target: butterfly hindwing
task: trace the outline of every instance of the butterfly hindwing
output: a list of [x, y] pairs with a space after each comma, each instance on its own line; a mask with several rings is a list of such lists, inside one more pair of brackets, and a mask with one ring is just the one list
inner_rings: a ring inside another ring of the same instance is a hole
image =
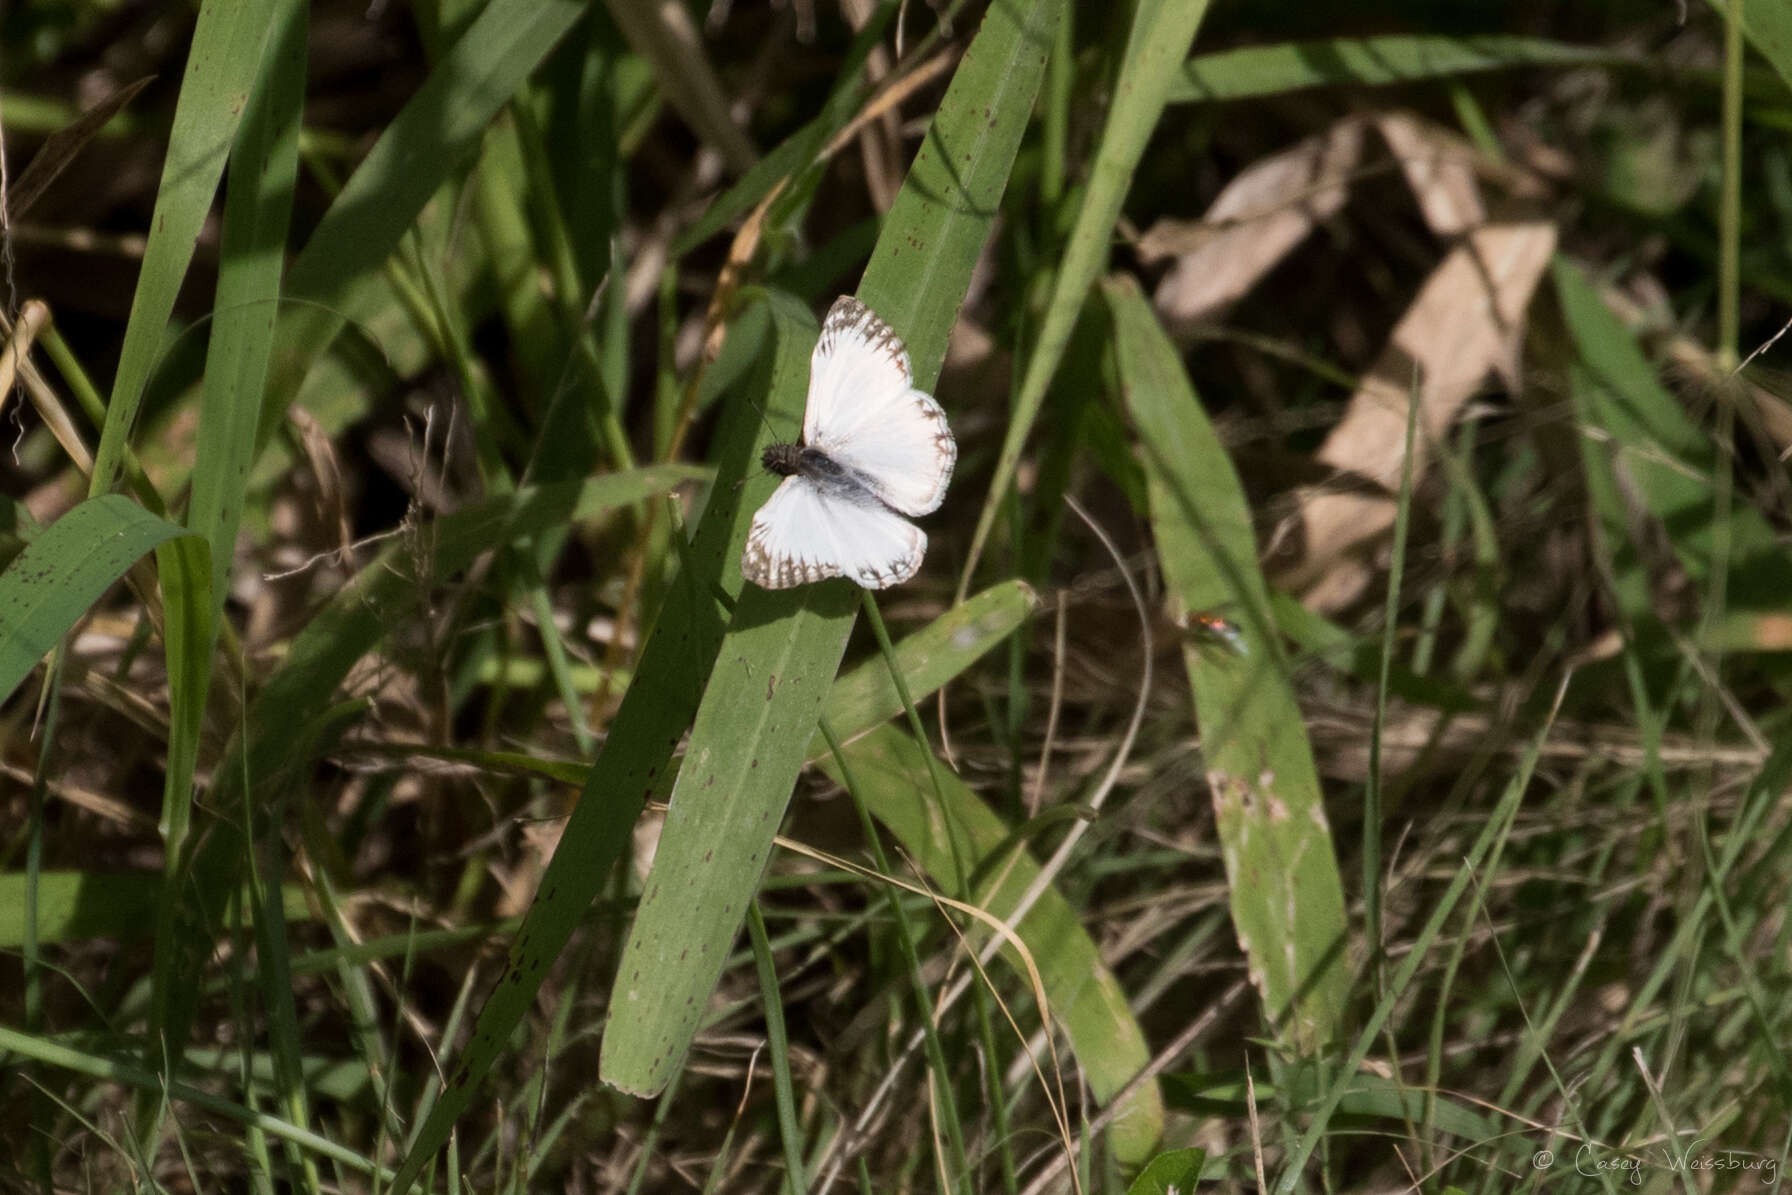
[[806, 476], [788, 476], [754, 516], [742, 558], [743, 577], [764, 588], [781, 589], [842, 575], [867, 588], [883, 588], [906, 581], [917, 572], [926, 548], [926, 536], [919, 528], [875, 501], [860, 501], [836, 491], [824, 489]]
[[897, 511], [914, 517], [932, 512], [941, 504], [956, 461], [956, 447], [942, 409], [931, 396], [914, 388], [908, 354], [899, 336], [879, 317], [856, 299], [843, 296], [831, 307], [814, 351], [804, 428], [805, 443], [826, 452], [837, 463], [854, 473], [880, 500]]

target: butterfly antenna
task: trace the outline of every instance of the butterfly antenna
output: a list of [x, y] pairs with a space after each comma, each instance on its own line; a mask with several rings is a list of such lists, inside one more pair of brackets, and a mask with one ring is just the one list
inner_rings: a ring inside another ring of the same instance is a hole
[[771, 423], [763, 407], [758, 403], [749, 398], [748, 403], [756, 412], [764, 425], [775, 441], [782, 443], [782, 439], [776, 429]]
[[[781, 442], [781, 438], [776, 429], [770, 422], [762, 406], [749, 398], [748, 403], [759, 416], [766, 429], [774, 442]], [[750, 478], [750, 473], [735, 482], [734, 487], [738, 491]]]

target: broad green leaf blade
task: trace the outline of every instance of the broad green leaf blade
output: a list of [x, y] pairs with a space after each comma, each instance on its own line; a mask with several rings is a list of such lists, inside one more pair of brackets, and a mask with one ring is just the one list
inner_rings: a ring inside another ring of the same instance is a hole
[[258, 431], [258, 442], [265, 444], [310, 367], [343, 326], [342, 312], [359, 283], [378, 274], [427, 201], [477, 150], [486, 125], [586, 10], [577, 0], [491, 0], [393, 121], [329, 208], [289, 271], [286, 294], [301, 302], [284, 313], [277, 336], [278, 385], [269, 387]]
[[[40, 945], [105, 939], [125, 941], [146, 937], [153, 929], [153, 923], [143, 912], [155, 903], [163, 879], [157, 872], [110, 872], [46, 871], [39, 874], [37, 888], [37, 940]], [[20, 873], [0, 873], [0, 949], [16, 950], [24, 939], [27, 875]], [[311, 916], [303, 887], [289, 884], [282, 889], [283, 914], [290, 920], [308, 920]]]
[[98, 495], [110, 488], [117, 478], [142, 396], [162, 344], [164, 331], [215, 193], [260, 63], [271, 23], [263, 6], [227, 0], [204, 0], [200, 7], [169, 138], [169, 145], [107, 414], [90, 479], [89, 494]]
[[[742, 592], [716, 671], [704, 693], [651, 874], [619, 968], [600, 1060], [600, 1078], [628, 1092], [659, 1092], [681, 1062], [744, 914], [851, 629], [858, 599], [851, 586], [841, 582], [776, 593], [749, 587]], [[1042, 77], [1047, 46], [1064, 7], [1061, 0], [992, 5], [958, 68], [890, 213], [857, 294], [907, 341], [917, 386], [931, 390], [944, 357], [948, 334], [1001, 198]], [[736, 885], [702, 908], [686, 903], [709, 850], [720, 852], [706, 862]], [[800, 406], [807, 376], [787, 379], [783, 403]], [[726, 821], [747, 831], [716, 844], [713, 826]], [[730, 792], [734, 804], [722, 809], [716, 798]]]
[[158, 545], [185, 533], [183, 528], [151, 514], [121, 495], [102, 495], [80, 503], [39, 534], [0, 575], [0, 700], [11, 694], [56, 642], [129, 567]]
[[1088, 292], [1108, 260], [1115, 223], [1136, 168], [1207, 7], [1206, 0], [1139, 0], [1123, 62], [1081, 207], [1062, 252], [1050, 299], [1018, 390], [995, 468], [972, 538], [957, 592], [962, 598], [1020, 462], [1022, 450], [1042, 406], [1051, 381], [1063, 357]]
[[[884, 725], [844, 749], [860, 798], [947, 895], [974, 903], [1005, 919], [1037, 878], [1040, 868], [1030, 854], [1015, 850], [1014, 830], [948, 769], [942, 777], [946, 806], [940, 809], [935, 801], [924, 749], [898, 727]], [[1151, 1055], [1141, 1027], [1131, 1013], [1126, 994], [1079, 921], [1076, 910], [1053, 888], [1047, 888], [1017, 927], [1040, 972], [1054, 1023], [1063, 1029], [1097, 1103], [1105, 1105], [1149, 1063]], [[1112, 1123], [1108, 1138], [1116, 1156], [1130, 1165], [1145, 1161], [1163, 1131], [1163, 1105], [1155, 1081], [1133, 1090]], [[960, 876], [988, 874], [967, 894]], [[842, 777], [831, 757], [821, 765], [838, 782]], [[1000, 956], [1019, 970], [1022, 963], [1009, 947]]]
[[[604, 1041], [602, 1078], [625, 1091], [644, 1096], [656, 1094], [682, 1059], [766, 864], [794, 778], [804, 762], [815, 714], [793, 725], [787, 719], [820, 710], [846, 642], [836, 629], [858, 606], [857, 590], [847, 581], [802, 586], [793, 596], [744, 588], [723, 650], [711, 675], [708, 693], [749, 694], [758, 700], [705, 700], [699, 709], [646, 887], [619, 969]], [[818, 639], [835, 649], [819, 657], [812, 646]]]
[[1136, 427], [1148, 482], [1152, 528], [1174, 614], [1185, 615], [1219, 607], [1236, 621], [1246, 646], [1243, 656], [1186, 639], [1184, 653], [1200, 725], [1202, 749], [1227, 871], [1233, 924], [1275, 1032], [1307, 1056], [1335, 1039], [1344, 1012], [1349, 976], [1344, 897], [1310, 746], [1269, 614], [1268, 592], [1258, 566], [1250, 515], [1235, 471], [1188, 382], [1179, 357], [1134, 281], [1121, 276], [1106, 287], [1115, 325], [1115, 350], [1126, 406]]
[[[1782, 3], [1756, 3], [1740, 5], [1739, 10], [1747, 40], [1771, 65], [1788, 87], [1792, 87], [1792, 9]], [[1711, 6], [1721, 14], [1726, 10], [1724, 6], [1714, 2]]]
[[[968, 666], [1006, 638], [1038, 609], [1038, 600], [1031, 587], [1015, 579], [998, 584], [947, 610], [925, 627], [906, 636], [895, 645], [896, 663], [916, 704], [957, 676]], [[836, 680], [828, 697], [826, 712], [835, 734], [845, 743], [903, 713], [903, 705], [886, 659], [878, 653]], [[809, 743], [808, 760], [825, 760], [831, 753], [819, 730]]]
[[722, 456], [703, 514], [685, 556], [699, 576], [683, 573], [674, 583], [630, 684], [511, 950], [506, 970], [486, 1001], [451, 1079], [411, 1144], [393, 1191], [402, 1195], [442, 1147], [534, 1000], [542, 981], [626, 848], [635, 820], [691, 720], [722, 640], [723, 614], [712, 594], [712, 585], [731, 595], [740, 588], [739, 549], [756, 502], [770, 492], [770, 478], [758, 476], [757, 453], [770, 436], [755, 403], [767, 402], [767, 419], [800, 423], [802, 392], [814, 330], [813, 317], [802, 307], [771, 293], [732, 329], [715, 373], [731, 374], [730, 354], [757, 349], [771, 335], [771, 352], [762, 353], [755, 379], [740, 389], [717, 434]]
[[1206, 1160], [1206, 1152], [1199, 1148], [1188, 1148], [1163, 1152], [1152, 1159], [1128, 1187], [1127, 1195], [1186, 1195], [1194, 1189], [1201, 1176]]
[[1387, 85], [1508, 68], [1636, 63], [1639, 57], [1600, 47], [1582, 46], [1536, 38], [1501, 35], [1459, 37], [1392, 35], [1368, 38], [1347, 38], [1256, 46], [1193, 57], [1184, 64], [1167, 97], [1170, 103], [1223, 101], [1277, 94], [1326, 85]]

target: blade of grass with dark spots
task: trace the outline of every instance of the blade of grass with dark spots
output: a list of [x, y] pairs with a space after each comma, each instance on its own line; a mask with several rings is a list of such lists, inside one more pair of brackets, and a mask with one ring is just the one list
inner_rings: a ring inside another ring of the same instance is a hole
[[262, 7], [223, 0], [206, 0], [201, 5], [180, 90], [149, 233], [102, 434], [89, 481], [89, 493], [96, 496], [111, 488], [119, 473], [145, 387], [159, 355], [170, 314], [216, 191], [260, 62], [271, 23]]
[[38, 534], [0, 574], [0, 700], [10, 695], [51, 648], [136, 561], [162, 543], [186, 533], [185, 529], [151, 514], [121, 495], [102, 495], [80, 503]]
[[756, 501], [769, 493], [771, 478], [757, 475], [758, 453], [770, 438], [766, 419], [788, 426], [801, 421], [801, 380], [806, 378], [814, 318], [805, 309], [777, 293], [765, 292], [731, 331], [716, 373], [726, 377], [734, 367], [728, 360], [736, 342], [749, 351], [770, 340], [750, 381], [739, 388], [718, 431], [721, 459], [702, 516], [684, 558], [689, 564], [672, 586], [628, 688], [510, 952], [506, 968], [484, 1005], [448, 1082], [410, 1146], [392, 1193], [402, 1195], [443, 1145], [535, 999], [544, 978], [627, 847], [634, 822], [690, 722], [721, 643], [724, 623], [714, 592], [730, 595], [740, 590], [739, 551]]
[[[620, 963], [600, 1060], [600, 1078], [628, 1092], [657, 1093], [680, 1064], [753, 894], [853, 623], [858, 593], [847, 582], [829, 582], [788, 591], [742, 590], [726, 642], [700, 706], [642, 902]], [[1060, 0], [992, 5], [957, 70], [900, 192], [861, 282], [859, 296], [907, 341], [916, 386], [931, 390], [943, 360], [949, 333], [1001, 198], [1041, 80], [1047, 50], [1064, 7]], [[784, 406], [800, 406], [807, 371], [785, 380]]]
[[958, 593], [962, 599], [1020, 462], [1022, 450], [1038, 416], [1051, 380], [1061, 362], [1089, 289], [1108, 261], [1115, 223], [1136, 168], [1207, 7], [1206, 0], [1139, 0], [1109, 111], [1074, 226], [1063, 247], [1045, 314], [1017, 391], [1001, 449], [959, 580]]
[[1233, 922], [1269, 1020], [1283, 1038], [1309, 1057], [1334, 1039], [1340, 1028], [1350, 981], [1343, 890], [1309, 743], [1275, 634], [1245, 498], [1233, 466], [1190, 386], [1179, 357], [1134, 281], [1122, 276], [1106, 286], [1125, 405], [1139, 433], [1157, 553], [1176, 616], [1223, 608], [1237, 625], [1247, 648], [1242, 655], [1208, 648], [1191, 636], [1183, 643], [1230, 889]]

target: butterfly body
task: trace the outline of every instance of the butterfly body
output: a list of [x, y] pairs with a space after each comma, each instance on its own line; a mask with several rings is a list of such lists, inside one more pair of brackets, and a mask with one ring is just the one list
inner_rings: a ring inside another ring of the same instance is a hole
[[940, 506], [956, 460], [956, 446], [942, 410], [931, 396], [913, 387], [908, 354], [899, 336], [857, 299], [843, 296], [831, 307], [813, 355], [802, 442], [768, 446], [761, 459], [767, 470], [786, 478], [756, 514], [742, 556], [743, 577], [774, 590], [842, 575], [867, 588], [882, 588], [908, 580], [919, 569], [927, 536], [907, 518], [931, 513]]
[[837, 462], [823, 450], [799, 443], [775, 443], [767, 447], [762, 456], [762, 464], [768, 471], [783, 477], [800, 476], [825, 492], [842, 500], [878, 504], [878, 498], [865, 478]]

